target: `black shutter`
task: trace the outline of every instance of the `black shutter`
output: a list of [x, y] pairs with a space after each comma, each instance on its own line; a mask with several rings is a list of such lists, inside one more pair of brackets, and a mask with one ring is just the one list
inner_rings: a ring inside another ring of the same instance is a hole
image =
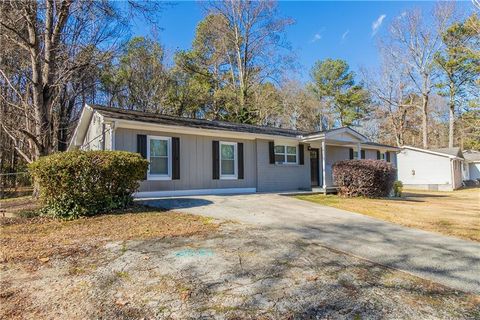
[[175, 180], [179, 180], [180, 178], [180, 139], [177, 137], [173, 137], [172, 140], [172, 179]]
[[349, 151], [349, 159], [352, 159], [350, 160], [354, 159], [354, 152], [353, 148], [350, 148]]
[[391, 158], [390, 160], [390, 152], [387, 151], [386, 154], [386, 161], [389, 162], [390, 162]]
[[269, 143], [269, 163], [271, 164], [275, 164], [275, 158], [274, 143], [275, 142], [271, 141]]
[[212, 141], [212, 177], [214, 180], [218, 180], [219, 178], [219, 141]]
[[[147, 136], [145, 135], [138, 134], [137, 137], [137, 153], [139, 153], [145, 160], [147, 157]], [[147, 173], [144, 178], [146, 181], [147, 177]]]
[[137, 137], [137, 153], [139, 153], [145, 160], [147, 157], [147, 136], [145, 135], [138, 134]]
[[239, 143], [237, 144], [238, 160], [238, 179], [244, 179], [244, 145], [243, 143]]
[[299, 163], [300, 165], [304, 165], [304, 146], [303, 144], [299, 144]]
[[361, 150], [361, 159], [365, 159], [365, 150]]
[[377, 150], [376, 152], [377, 154], [377, 160], [380, 160], [381, 159], [381, 155], [380, 151]]

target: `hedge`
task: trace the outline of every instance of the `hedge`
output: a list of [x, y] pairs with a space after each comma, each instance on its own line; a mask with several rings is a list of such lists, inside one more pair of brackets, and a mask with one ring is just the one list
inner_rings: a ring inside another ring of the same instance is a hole
[[339, 189], [339, 194], [350, 197], [354, 196], [377, 197], [385, 197], [389, 195], [392, 189], [396, 174], [395, 168], [392, 164], [382, 160], [348, 160], [336, 162], [333, 166], [333, 174], [334, 180]]
[[45, 213], [52, 216], [70, 219], [86, 216], [90, 216], [128, 206], [132, 201], [132, 194], [139, 188], [139, 180], [144, 179], [148, 166], [148, 161], [142, 158], [139, 154], [121, 151], [70, 151], [43, 157], [29, 165], [29, 170], [35, 182], [40, 187], [40, 198], [45, 206]]

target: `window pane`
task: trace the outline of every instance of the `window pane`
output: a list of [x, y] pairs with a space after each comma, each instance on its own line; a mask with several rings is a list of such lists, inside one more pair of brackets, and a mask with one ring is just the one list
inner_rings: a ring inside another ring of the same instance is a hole
[[163, 174], [167, 175], [168, 173], [168, 158], [166, 157], [150, 157], [150, 174]]
[[284, 155], [275, 155], [275, 162], [278, 163], [282, 163], [286, 160], [285, 159]]
[[168, 154], [168, 141], [166, 140], [159, 140], [151, 139], [150, 142], [150, 155], [153, 156], [167, 156]]
[[296, 163], [296, 155], [287, 155], [287, 162], [290, 163]]
[[221, 174], [224, 175], [233, 175], [235, 174], [234, 167], [234, 160], [222, 160], [221, 163]]
[[234, 146], [232, 145], [228, 145], [222, 144], [221, 147], [221, 159], [224, 160], [233, 160], [234, 158]]
[[285, 146], [278, 145], [280, 146], [275, 146], [275, 153], [284, 153], [285, 151]]
[[287, 147], [287, 153], [290, 154], [295, 154], [296, 156], [296, 147], [288, 146]]

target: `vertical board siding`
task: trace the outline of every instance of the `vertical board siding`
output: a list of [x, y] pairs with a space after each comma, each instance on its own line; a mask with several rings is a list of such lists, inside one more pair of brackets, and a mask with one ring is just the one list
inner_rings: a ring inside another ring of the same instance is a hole
[[[137, 152], [136, 145], [137, 134], [176, 137], [180, 138], [180, 161], [181, 175], [179, 180], [150, 180], [141, 182], [139, 191], [167, 191], [180, 190], [203, 189], [232, 188], [256, 188], [257, 182], [256, 174], [257, 170], [256, 163], [256, 144], [254, 140], [219, 139], [218, 137], [188, 135], [169, 132], [147, 131], [119, 128], [115, 129], [116, 149], [134, 152]], [[234, 180], [212, 180], [212, 140], [239, 142], [244, 144], [244, 179]]]
[[257, 139], [257, 178], [258, 182], [257, 187], [257, 191], [262, 192], [287, 191], [292, 191], [302, 189], [311, 189], [310, 172], [310, 160], [309, 153], [305, 153], [305, 165], [286, 165], [270, 164], [271, 156], [271, 141]]

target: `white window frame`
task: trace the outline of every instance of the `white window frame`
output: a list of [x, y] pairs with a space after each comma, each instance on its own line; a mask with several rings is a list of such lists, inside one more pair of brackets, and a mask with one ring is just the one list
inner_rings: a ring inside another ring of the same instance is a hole
[[150, 161], [150, 140], [162, 140], [167, 141], [167, 145], [168, 159], [167, 163], [168, 167], [168, 173], [166, 174], [151, 174], [150, 171], [150, 164], [149, 166], [147, 174], [147, 180], [171, 180], [172, 174], [172, 141], [171, 137], [159, 136], [149, 136], [151, 135], [147, 136], [147, 160]]
[[380, 152], [380, 160], [382, 160], [386, 161], [387, 160], [386, 153], [387, 152]]
[[359, 158], [358, 150], [353, 150], [353, 160], [358, 160]]
[[[277, 155], [282, 155], [284, 156], [284, 160], [283, 162], [279, 162], [275, 161], [276, 164], [281, 165], [298, 165], [299, 157], [298, 152], [299, 154], [299, 150], [298, 145], [279, 144], [275, 144], [274, 147], [274, 154], [275, 158]], [[294, 147], [296, 151], [295, 156], [295, 162], [288, 162], [287, 159], [288, 159], [287, 155], [294, 155], [291, 153], [287, 153], [287, 147]], [[282, 153], [277, 153], [275, 149], [275, 148], [279, 146], [283, 146], [284, 148], [284, 152]]]
[[[219, 167], [220, 179], [223, 180], [234, 180], [238, 179], [238, 143], [234, 142], [220, 141], [219, 144]], [[222, 174], [222, 154], [221, 149], [222, 151], [222, 145], [232, 145], [234, 148], [234, 174]]]

